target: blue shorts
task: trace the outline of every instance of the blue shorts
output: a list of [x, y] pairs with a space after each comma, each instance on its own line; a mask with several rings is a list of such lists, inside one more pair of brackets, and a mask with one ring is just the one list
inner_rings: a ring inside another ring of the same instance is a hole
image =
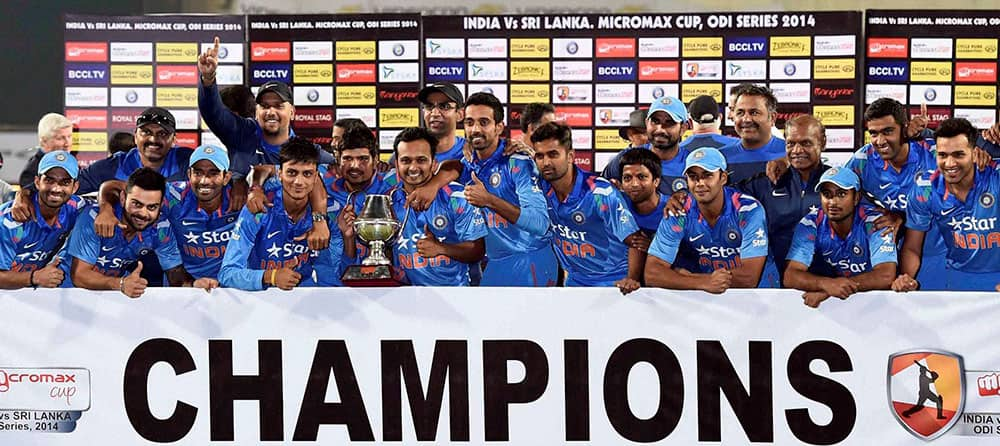
[[546, 245], [545, 247], [537, 250], [496, 259], [490, 258], [483, 272], [480, 286], [509, 287], [536, 287], [555, 286], [558, 272], [558, 263], [550, 246]]

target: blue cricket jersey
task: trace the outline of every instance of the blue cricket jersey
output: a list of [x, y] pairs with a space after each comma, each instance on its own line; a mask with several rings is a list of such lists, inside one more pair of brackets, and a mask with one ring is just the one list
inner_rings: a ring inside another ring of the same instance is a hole
[[15, 221], [10, 214], [13, 201], [0, 205], [0, 270], [20, 272], [30, 272], [46, 267], [56, 256], [61, 259], [60, 268], [65, 274], [61, 288], [73, 288], [70, 272], [71, 259], [66, 254], [66, 241], [74, 227], [81, 210], [85, 208], [86, 203], [81, 197], [74, 195], [59, 209], [55, 226], [50, 226], [41, 216], [37, 193], [35, 193], [32, 200], [34, 204], [34, 218], [23, 223]]
[[206, 277], [217, 279], [227, 245], [231, 237], [239, 211], [224, 213], [229, 207], [230, 184], [222, 189], [222, 201], [219, 209], [211, 214], [200, 208], [196, 195], [187, 182], [172, 182], [167, 185], [164, 211], [174, 233], [185, 269], [196, 279]]
[[[277, 191], [270, 198], [274, 206], [263, 213], [253, 214], [245, 207], [240, 213], [233, 230], [233, 235], [227, 246], [218, 279], [223, 286], [253, 291], [265, 289], [262, 279], [266, 270], [279, 269], [297, 259], [298, 265], [294, 269], [302, 275], [299, 287], [322, 286], [340, 286], [340, 254], [342, 250], [342, 238], [332, 237], [328, 249], [317, 251], [310, 250], [306, 239], [293, 240], [309, 231], [313, 226], [311, 206], [307, 206], [302, 218], [293, 222], [283, 206], [282, 191]], [[332, 223], [331, 234], [337, 230], [335, 220], [329, 219]]]
[[693, 134], [679, 143], [679, 146], [685, 150], [692, 151], [698, 148], [707, 147], [719, 148], [738, 143], [740, 139], [715, 133], [704, 133], [700, 134]]
[[[328, 206], [327, 211], [332, 220], [331, 232], [335, 231], [337, 236], [340, 237], [340, 232], [335, 220], [346, 205], [349, 197], [354, 205], [354, 213], [360, 214], [365, 200], [368, 195], [388, 194], [395, 183], [387, 181], [382, 173], [375, 172], [369, 184], [362, 189], [353, 193], [349, 190], [346, 179], [337, 177], [332, 170], [321, 169], [322, 178], [328, 197], [327, 202]], [[342, 255], [342, 268], [359, 263], [368, 256], [368, 247], [359, 238], [355, 237], [356, 249], [354, 258], [348, 258]]]
[[[67, 251], [69, 255], [92, 265], [103, 275], [113, 277], [123, 277], [132, 271], [140, 258], [154, 252], [164, 272], [183, 264], [169, 222], [162, 213], [157, 221], [151, 224], [147, 228], [133, 236], [131, 240], [126, 240], [120, 227], [116, 227], [114, 235], [108, 239], [97, 236], [94, 227], [94, 220], [98, 213], [97, 207], [89, 206], [80, 215], [70, 237]], [[114, 205], [113, 209], [116, 218], [121, 222], [123, 210], [121, 205]]]
[[786, 157], [786, 141], [773, 135], [769, 142], [761, 148], [749, 150], [743, 145], [742, 140], [738, 139], [733, 143], [719, 149], [726, 159], [729, 178], [728, 184], [735, 185], [754, 176], [759, 173], [764, 172], [769, 161]]
[[488, 159], [480, 160], [478, 151], [473, 153], [472, 161], [462, 158], [464, 168], [460, 182], [467, 185], [471, 182], [471, 173], [475, 172], [488, 192], [520, 208], [521, 212], [517, 222], [509, 222], [493, 209], [481, 208], [488, 230], [486, 245], [487, 257], [493, 260], [546, 248], [549, 242], [549, 219], [545, 199], [538, 186], [538, 173], [533, 160], [523, 154], [502, 155], [507, 141], [501, 140], [498, 147]]
[[469, 265], [443, 255], [428, 259], [420, 255], [417, 250], [417, 242], [425, 237], [425, 227], [440, 241], [447, 244], [453, 244], [478, 240], [487, 237], [485, 222], [479, 209], [468, 204], [464, 195], [464, 187], [459, 183], [454, 182], [440, 189], [434, 200], [425, 211], [419, 212], [404, 207], [406, 194], [402, 187], [396, 187], [390, 192], [395, 213], [403, 226], [393, 248], [393, 264], [404, 271], [410, 284], [424, 286], [469, 286]]
[[[227, 148], [232, 165], [230, 171], [238, 178], [243, 178], [248, 174], [251, 166], [263, 164], [279, 164], [280, 145], [268, 144], [263, 138], [263, 132], [255, 118], [245, 118], [235, 115], [222, 103], [217, 84], [205, 87], [199, 80], [198, 95], [198, 103], [199, 111], [205, 123]], [[317, 146], [320, 164], [328, 164], [334, 162], [333, 155]], [[289, 128], [289, 138], [295, 136], [294, 132]]]
[[[683, 174], [685, 166], [685, 160], [690, 151], [679, 146], [676, 155], [670, 160], [661, 160], [661, 181], [658, 190], [662, 193], [668, 195], [680, 190], [687, 189], [687, 184], [686, 179]], [[609, 180], [620, 180], [622, 172], [621, 159], [624, 153], [630, 150], [651, 150], [649, 143], [644, 145], [632, 148], [628, 148], [615, 155], [608, 163], [600, 175]]]
[[[995, 198], [1000, 195], [1000, 174], [997, 163], [993, 162], [985, 171], [974, 171], [974, 183], [964, 203], [947, 190], [943, 176], [938, 171], [924, 173], [917, 177], [915, 185], [909, 194], [906, 227], [927, 232], [934, 228], [940, 231], [947, 250], [947, 263], [950, 268], [963, 272], [978, 273], [1000, 273], [1000, 227], [997, 223], [999, 213]], [[987, 290], [991, 291], [998, 281], [994, 280]], [[1000, 274], [992, 274], [997, 279]]]
[[780, 288], [779, 275], [769, 252], [765, 213], [758, 200], [726, 186], [722, 193], [725, 202], [722, 213], [713, 227], [709, 225], [699, 210], [697, 202], [691, 197], [686, 199], [684, 215], [668, 216], [662, 220], [648, 254], [669, 263], [674, 264], [679, 255], [685, 255], [698, 260], [692, 266], [692, 272], [709, 274], [719, 268], [734, 269], [741, 267], [743, 259], [766, 257], [758, 287], [765, 288]]
[[651, 212], [647, 214], [643, 214], [639, 213], [635, 205], [626, 194], [622, 194], [622, 198], [626, 203], [629, 210], [635, 219], [637, 225], [642, 232], [652, 239], [664, 217], [664, 209], [670, 197], [657, 191], [658, 201], [656, 208]]
[[454, 145], [446, 151], [439, 151], [443, 148], [438, 147], [438, 151], [435, 155], [435, 159], [438, 163], [450, 160], [461, 160], [464, 156], [463, 149], [466, 143], [466, 139], [460, 136], [456, 136], [456, 140]]
[[828, 277], [847, 277], [871, 271], [875, 266], [884, 263], [897, 263], [897, 252], [891, 234], [881, 235], [881, 230], [874, 230], [874, 222], [880, 215], [874, 207], [862, 203], [856, 208], [851, 229], [846, 238], [841, 238], [833, 229], [826, 214], [821, 210], [814, 211], [802, 218], [795, 229], [793, 241], [787, 257], [787, 261], [794, 261], [804, 264], [814, 273]]
[[544, 180], [540, 182], [548, 204], [548, 211], [552, 224], [552, 241], [555, 253], [568, 274], [566, 282], [567, 286], [614, 286], [615, 282], [628, 276], [628, 249], [623, 240], [639, 231], [639, 227], [618, 190], [608, 181], [574, 166], [575, 178], [573, 189], [564, 201], [560, 201], [552, 185]]
[[[138, 148], [134, 148], [126, 152], [119, 152], [108, 158], [96, 161], [89, 166], [80, 170], [78, 177], [79, 187], [77, 193], [81, 195], [96, 192], [105, 181], [112, 180], [126, 181], [131, 174], [143, 166]], [[186, 181], [190, 156], [194, 150], [189, 148], [175, 146], [169, 150], [158, 172], [168, 181]]]

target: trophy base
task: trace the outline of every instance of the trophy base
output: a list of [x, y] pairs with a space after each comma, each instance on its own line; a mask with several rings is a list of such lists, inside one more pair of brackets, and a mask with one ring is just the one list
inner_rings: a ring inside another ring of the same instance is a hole
[[397, 287], [403, 285], [398, 279], [397, 271], [390, 265], [375, 265], [371, 266], [359, 265], [351, 265], [346, 269], [341, 278], [342, 283], [346, 286], [355, 287]]

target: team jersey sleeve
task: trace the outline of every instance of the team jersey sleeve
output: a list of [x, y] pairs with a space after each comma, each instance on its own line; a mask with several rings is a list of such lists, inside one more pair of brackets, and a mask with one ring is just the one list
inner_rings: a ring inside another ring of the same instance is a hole
[[182, 263], [177, 242], [173, 234], [169, 221], [165, 219], [161, 219], [156, 225], [156, 231], [157, 243], [155, 249], [156, 254], [163, 270], [166, 271], [180, 266]]
[[3, 216], [0, 226], [0, 270], [7, 271], [11, 269], [16, 255], [15, 249], [16, 247], [10, 229], [15, 228], [22, 225], [7, 216]]
[[929, 204], [932, 191], [931, 181], [928, 174], [922, 174], [916, 178], [915, 183], [908, 194], [907, 198], [906, 221], [904, 227], [925, 232], [929, 231], [931, 223], [931, 212]]
[[265, 270], [251, 269], [248, 262], [255, 241], [260, 229], [259, 221], [245, 206], [241, 211], [233, 230], [233, 235], [228, 243], [219, 274], [219, 280], [222, 286], [254, 291], [264, 289], [262, 281]]
[[[869, 250], [871, 266], [874, 267], [883, 263], [893, 263], [898, 264], [898, 255], [895, 244], [893, 243], [891, 234], [881, 235], [881, 231], [877, 230], [871, 225], [866, 225], [871, 227], [867, 235], [869, 244]], [[873, 222], [879, 215], [874, 215], [869, 219]]]
[[69, 238], [67, 251], [69, 256], [77, 258], [90, 264], [95, 264], [97, 259], [100, 241], [94, 229], [94, 220], [98, 212], [96, 208], [92, 207], [87, 207], [78, 218]]
[[218, 90], [218, 85], [205, 86], [199, 81], [198, 94], [198, 100], [199, 112], [207, 125], [226, 147], [232, 164], [230, 170], [236, 178], [244, 178], [248, 173], [256, 154], [258, 144], [257, 137], [257, 124], [255, 120], [237, 116], [228, 110], [223, 103]]
[[342, 262], [343, 240], [339, 235], [339, 229], [336, 224], [336, 220], [331, 218], [328, 212], [328, 222], [331, 239], [329, 244], [329, 248], [319, 251], [313, 267], [317, 286], [342, 286], [340, 279], [343, 272]]
[[78, 178], [79, 187], [75, 194], [81, 195], [99, 191], [101, 184], [105, 181], [114, 179], [120, 160], [124, 154], [96, 161], [87, 167], [79, 171]]
[[538, 176], [534, 162], [524, 155], [517, 154], [510, 156], [510, 168], [511, 176], [515, 184], [516, 192], [520, 208], [520, 215], [515, 225], [531, 234], [539, 237], [544, 236], [548, 230], [550, 222], [546, 202], [537, 183]]
[[762, 206], [756, 200], [752, 200], [752, 202], [742, 201], [741, 206], [738, 211], [741, 215], [741, 223], [745, 222], [747, 224], [741, 224], [742, 240], [740, 254], [741, 258], [746, 259], [761, 257], [765, 257], [769, 254], [768, 243], [768, 236], [766, 222], [765, 212]]
[[174, 217], [174, 212], [178, 211], [178, 206], [182, 200], [184, 191], [188, 188], [188, 183], [183, 181], [179, 181], [175, 182], [168, 182], [166, 188], [166, 192], [164, 200], [164, 211], [169, 219]]
[[613, 235], [619, 241], [624, 242], [627, 237], [639, 231], [639, 229], [634, 216], [622, 198], [620, 193], [614, 186], [609, 183], [601, 182], [594, 190], [594, 196], [597, 203], [598, 213], [609, 233]]
[[668, 263], [674, 264], [684, 234], [685, 216], [678, 217], [674, 216], [670, 216], [662, 219], [649, 248], [648, 254], [656, 257]]
[[816, 219], [818, 213], [814, 212], [803, 217], [796, 226], [794, 232], [791, 244], [786, 259], [810, 266], [814, 257], [818, 231]]
[[863, 178], [863, 173], [867, 159], [867, 150], [868, 145], [867, 145], [857, 150], [845, 163], [844, 167], [853, 171], [859, 178]]
[[452, 183], [450, 187], [458, 189], [452, 193], [449, 199], [449, 205], [455, 218], [454, 228], [460, 240], [465, 241], [472, 241], [487, 237], [487, 230], [484, 219], [479, 208], [469, 205], [465, 199], [464, 190], [459, 184]]

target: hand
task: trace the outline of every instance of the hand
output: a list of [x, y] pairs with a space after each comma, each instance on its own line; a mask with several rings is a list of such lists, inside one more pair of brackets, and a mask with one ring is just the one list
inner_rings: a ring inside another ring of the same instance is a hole
[[429, 229], [428, 225], [425, 224], [424, 230], [425, 228], [424, 238], [417, 241], [416, 247], [419, 254], [426, 259], [434, 258], [445, 253], [443, 245]]
[[249, 193], [247, 196], [245, 205], [251, 213], [256, 214], [266, 212], [267, 208], [273, 207], [273, 205], [267, 197], [262, 188], [258, 186], [250, 189]]
[[509, 156], [518, 153], [525, 155], [531, 158], [534, 158], [534, 148], [519, 139], [507, 139], [507, 143], [502, 154], [505, 156]]
[[16, 193], [14, 201], [10, 209], [12, 218], [16, 221], [22, 223], [26, 222], [33, 217], [33, 209], [32, 196], [30, 191], [22, 188]]
[[219, 283], [218, 280], [212, 278], [204, 277], [205, 278], [200, 278], [194, 281], [192, 287], [197, 288], [203, 289], [207, 292], [211, 292], [211, 290], [219, 287]]
[[98, 236], [104, 238], [110, 238], [114, 236], [116, 227], [124, 230], [127, 226], [116, 217], [113, 210], [110, 206], [102, 206], [99, 210], [98, 214], [94, 221], [94, 229]]
[[891, 287], [893, 291], [900, 292], [905, 292], [914, 291], [919, 288], [919, 282], [912, 278], [907, 274], [905, 273], [898, 276], [893, 282]]
[[337, 225], [343, 237], [345, 245], [349, 242], [353, 242], [355, 235], [354, 223], [357, 217], [354, 211], [353, 203], [350, 203], [342, 209], [337, 218]]
[[214, 47], [207, 50], [199, 56], [197, 65], [202, 81], [205, 86], [209, 86], [215, 82], [216, 72], [218, 65], [218, 58], [220, 43], [219, 37], [217, 35], [214, 39]]
[[404, 206], [418, 212], [421, 212], [427, 210], [436, 197], [438, 190], [431, 185], [432, 181], [415, 189], [411, 192], [407, 194], [406, 201]]
[[766, 165], [765, 172], [769, 180], [772, 184], [776, 184], [782, 175], [789, 170], [789, 163], [787, 157], [780, 158], [769, 161]]
[[298, 259], [296, 258], [290, 262], [276, 272], [274, 281], [274, 285], [283, 290], [291, 290], [301, 282], [301, 274], [295, 271], [294, 268], [298, 266]]
[[685, 215], [684, 206], [688, 192], [685, 190], [680, 190], [673, 193], [666, 202], [664, 209], [664, 217]]
[[309, 249], [316, 251], [328, 249], [331, 236], [329, 227], [326, 221], [314, 222], [311, 229], [292, 240], [299, 241], [306, 239]]
[[135, 269], [125, 277], [121, 284], [120, 291], [127, 296], [131, 298], [139, 298], [143, 293], [148, 285], [148, 281], [140, 276], [144, 265], [139, 261]]
[[390, 164], [384, 161], [380, 160], [378, 160], [375, 165], [375, 171], [379, 173], [383, 173], [388, 172], [391, 168]]
[[929, 121], [926, 102], [921, 102], [920, 115], [912, 117], [907, 125], [906, 136], [909, 138], [915, 138], [926, 128]]
[[718, 269], [711, 274], [708, 282], [705, 286], [704, 291], [715, 294], [721, 294], [730, 288], [732, 280], [732, 272], [726, 269]]
[[979, 147], [975, 147], [972, 154], [973, 162], [979, 171], [985, 171], [987, 167], [991, 164], [993, 160], [989, 153]]
[[249, 185], [245, 180], [242, 179], [238, 180], [232, 180], [231, 182], [230, 197], [229, 195], [230, 203], [227, 213], [237, 212], [241, 211], [243, 207], [248, 201], [248, 193]]
[[649, 247], [651, 243], [651, 239], [643, 232], [636, 232], [626, 238], [625, 242], [630, 248], [634, 248], [642, 252], [647, 252]]
[[813, 291], [811, 292], [807, 292], [802, 295], [803, 301], [804, 304], [812, 308], [816, 308], [825, 300], [831, 296], [821, 291]]
[[626, 295], [634, 291], [638, 290], [641, 286], [639, 282], [633, 279], [626, 277], [615, 282], [615, 286], [618, 287], [622, 295]]
[[874, 222], [873, 228], [876, 230], [882, 230], [881, 235], [885, 236], [886, 235], [891, 234], [894, 241], [899, 239], [898, 238], [903, 221], [902, 215], [899, 213], [893, 212], [883, 208], [878, 208], [881, 214]]
[[838, 278], [828, 278], [820, 281], [820, 286], [825, 294], [843, 299], [857, 292], [859, 288], [859, 284], [845, 277]]
[[465, 196], [468, 203], [474, 206], [481, 207], [490, 207], [491, 200], [493, 196], [491, 193], [486, 190], [485, 186], [478, 177], [474, 171], [471, 175], [473, 182], [465, 187]]
[[1000, 120], [997, 123], [982, 132], [983, 138], [992, 143], [996, 144], [1000, 144]]
[[58, 256], [53, 261], [44, 267], [35, 271], [33, 277], [34, 285], [38, 287], [49, 288], [55, 288], [60, 286], [64, 279], [64, 273], [59, 267], [61, 260]]

